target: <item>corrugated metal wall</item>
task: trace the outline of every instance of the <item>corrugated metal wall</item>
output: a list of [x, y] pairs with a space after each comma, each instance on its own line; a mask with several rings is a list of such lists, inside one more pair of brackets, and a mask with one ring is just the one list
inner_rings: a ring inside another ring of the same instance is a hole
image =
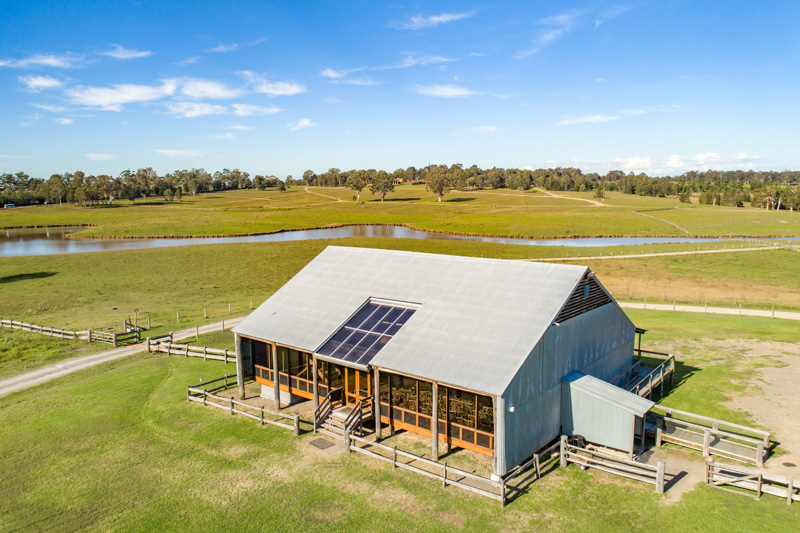
[[[549, 328], [520, 369], [503, 395], [507, 407], [505, 414], [505, 451], [502, 462], [498, 461], [498, 474], [502, 475], [531, 455], [560, 434], [561, 379], [576, 370], [605, 380], [630, 362], [634, 347], [635, 326], [615, 304], [611, 303]], [[514, 413], [507, 412], [513, 406]]]
[[589, 442], [615, 448], [622, 451], [631, 452], [633, 448], [634, 428], [634, 414], [619, 407], [571, 386], [568, 382], [562, 381], [561, 412], [562, 428], [563, 434], [572, 436], [578, 434], [584, 437]]

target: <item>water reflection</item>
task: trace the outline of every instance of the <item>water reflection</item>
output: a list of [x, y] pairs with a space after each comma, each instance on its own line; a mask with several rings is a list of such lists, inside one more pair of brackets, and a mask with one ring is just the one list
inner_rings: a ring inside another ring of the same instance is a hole
[[[165, 247], [204, 244], [260, 242], [281, 242], [323, 239], [335, 239], [360, 237], [458, 240], [544, 246], [592, 247], [616, 245], [639, 245], [657, 243], [696, 243], [729, 240], [722, 238], [699, 238], [677, 237], [664, 238], [650, 237], [623, 237], [568, 239], [517, 239], [443, 234], [410, 229], [403, 226], [373, 225], [360, 225], [310, 230], [290, 231], [275, 234], [239, 237], [171, 239], [70, 239], [65, 236], [82, 228], [48, 228], [0, 230], [0, 257], [80, 253], [103, 251]], [[792, 237], [781, 240], [799, 240], [800, 238]]]

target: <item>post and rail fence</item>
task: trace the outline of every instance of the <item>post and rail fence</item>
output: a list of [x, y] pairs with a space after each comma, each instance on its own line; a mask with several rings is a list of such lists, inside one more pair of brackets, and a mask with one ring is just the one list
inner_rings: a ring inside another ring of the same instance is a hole
[[[268, 424], [293, 431], [294, 436], [298, 436], [300, 432], [300, 418], [298, 413], [284, 413], [251, 405], [235, 400], [231, 397], [220, 396], [213, 393], [238, 385], [236, 374], [228, 374], [222, 377], [192, 386], [187, 385], [187, 401], [200, 403], [205, 406], [209, 406], [228, 411], [231, 415], [240, 414], [258, 421], [261, 425]], [[212, 384], [219, 384], [210, 389], [205, 387]], [[291, 424], [282, 422], [279, 420], [290, 420]]]
[[12, 329], [16, 329], [58, 338], [74, 340], [81, 340], [85, 338], [87, 334], [87, 330], [78, 331], [39, 325], [29, 323], [10, 319], [0, 319], [0, 327]]
[[785, 499], [788, 505], [795, 501], [800, 501], [800, 480], [796, 481], [790, 476], [784, 476], [771, 473], [748, 469], [738, 466], [716, 463], [713, 457], [708, 457], [705, 466], [705, 485], [719, 489], [760, 499], [762, 494], [767, 494]]
[[656, 447], [664, 443], [669, 443], [703, 452], [703, 457], [718, 456], [761, 467], [769, 452], [771, 432], [662, 406], [656, 405], [651, 410], [649, 427], [655, 426]]
[[205, 346], [192, 346], [188, 344], [174, 344], [172, 341], [172, 334], [158, 339], [147, 338], [146, 343], [147, 352], [161, 352], [170, 355], [177, 355], [187, 357], [199, 357], [205, 360], [215, 360], [224, 361], [226, 364], [230, 362], [236, 363], [236, 352], [233, 350], [212, 348]]

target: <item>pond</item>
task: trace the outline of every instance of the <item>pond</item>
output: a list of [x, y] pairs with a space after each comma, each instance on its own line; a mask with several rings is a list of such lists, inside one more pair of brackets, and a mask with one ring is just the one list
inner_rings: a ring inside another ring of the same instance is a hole
[[[373, 225], [358, 225], [321, 229], [290, 231], [271, 234], [237, 237], [145, 239], [70, 239], [65, 236], [82, 228], [45, 228], [0, 230], [0, 257], [64, 254], [205, 244], [299, 241], [304, 240], [350, 238], [360, 237], [457, 240], [543, 246], [592, 247], [622, 245], [640, 245], [658, 243], [695, 243], [730, 240], [723, 238], [657, 237], [619, 237], [563, 239], [538, 239], [508, 238], [456, 235], [416, 230], [401, 226]], [[798, 236], [781, 240], [799, 240]]]

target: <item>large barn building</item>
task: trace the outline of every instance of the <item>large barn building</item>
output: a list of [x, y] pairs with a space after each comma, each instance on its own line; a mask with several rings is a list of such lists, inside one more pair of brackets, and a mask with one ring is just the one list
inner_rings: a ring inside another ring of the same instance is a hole
[[262, 393], [283, 404], [309, 398], [316, 409], [330, 393], [339, 393], [343, 410], [370, 405], [379, 439], [382, 431], [407, 430], [430, 438], [437, 457], [440, 442], [493, 456], [494, 473], [502, 476], [559, 435], [584, 432], [597, 442], [631, 453], [635, 432], [652, 403], [607, 382], [631, 364], [636, 328], [587, 267], [578, 266], [332, 246], [326, 249], [235, 328], [240, 393], [249, 375], [262, 385]]

